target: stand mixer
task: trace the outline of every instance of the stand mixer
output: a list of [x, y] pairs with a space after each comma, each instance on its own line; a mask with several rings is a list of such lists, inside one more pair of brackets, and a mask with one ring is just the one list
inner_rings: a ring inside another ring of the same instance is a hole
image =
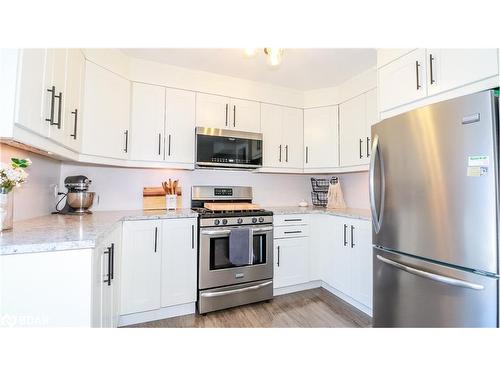
[[65, 178], [64, 183], [68, 193], [59, 193], [59, 195], [64, 195], [66, 198], [65, 206], [59, 211], [58, 206], [64, 197], [60, 199], [56, 206], [56, 212], [55, 213], [71, 215], [83, 215], [93, 213], [88, 209], [92, 206], [95, 193], [87, 191], [92, 181], [85, 176], [80, 175], [76, 176], [69, 176]]

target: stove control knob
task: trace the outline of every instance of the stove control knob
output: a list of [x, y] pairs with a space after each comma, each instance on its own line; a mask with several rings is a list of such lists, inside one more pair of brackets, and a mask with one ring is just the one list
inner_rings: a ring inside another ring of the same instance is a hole
[[252, 218], [252, 223], [255, 223], [253, 224], [257, 223], [257, 218], [253, 217], [255, 218]]
[[238, 218], [237, 221], [238, 224], [242, 224], [243, 223], [243, 219], [242, 218]]
[[264, 222], [264, 218], [263, 217], [259, 217], [258, 222], [259, 220], [259, 224], [260, 223]]
[[223, 219], [222, 222], [223, 225], [226, 225], [228, 223], [227, 219]]
[[220, 224], [220, 220], [219, 219], [215, 219], [214, 223], [215, 225], [219, 225]]

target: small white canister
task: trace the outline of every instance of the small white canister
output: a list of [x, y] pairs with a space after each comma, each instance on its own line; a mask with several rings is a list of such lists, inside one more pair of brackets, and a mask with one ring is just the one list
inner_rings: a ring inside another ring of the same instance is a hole
[[171, 194], [167, 194], [166, 197], [166, 209], [169, 210], [173, 210], [177, 209], [177, 195]]

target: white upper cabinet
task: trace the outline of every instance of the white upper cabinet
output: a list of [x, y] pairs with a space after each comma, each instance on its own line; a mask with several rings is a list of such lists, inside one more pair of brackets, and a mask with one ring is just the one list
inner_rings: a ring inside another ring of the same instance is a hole
[[229, 115], [230, 98], [222, 96], [199, 93], [196, 93], [196, 126], [200, 127], [217, 128], [228, 128], [229, 124]]
[[[51, 90], [51, 69], [46, 69], [48, 56], [48, 49], [23, 49], [20, 53], [20, 59], [18, 75], [15, 113], [14, 118], [15, 123], [37, 134], [44, 136], [48, 136], [50, 131], [50, 118], [48, 113], [45, 113], [45, 101], [47, 90]], [[47, 117], [49, 121], [45, 121]]]
[[270, 168], [301, 169], [303, 164], [303, 110], [268, 104], [261, 104], [261, 130], [263, 134], [263, 166]]
[[132, 84], [131, 116], [130, 152], [132, 160], [155, 161], [163, 161], [164, 157], [165, 99], [165, 87], [134, 82]]
[[169, 162], [194, 164], [195, 126], [195, 93], [190, 91], [166, 88], [166, 118], [165, 153], [165, 160]]
[[232, 129], [256, 133], [260, 132], [261, 125], [260, 124], [260, 103], [255, 101], [243, 100], [231, 98], [230, 103], [229, 123], [228, 128], [232, 128]]
[[426, 53], [425, 49], [418, 49], [378, 69], [379, 107], [381, 112], [387, 110], [424, 98], [427, 94], [426, 61]]
[[497, 51], [496, 49], [427, 49], [427, 62], [428, 66], [427, 70], [428, 94], [432, 95], [494, 76], [499, 74]]
[[86, 154], [121, 159], [128, 159], [130, 140], [129, 128], [130, 124], [130, 94], [131, 86], [130, 81], [114, 73], [91, 62], [86, 61], [84, 105], [82, 152]]
[[61, 141], [67, 147], [75, 151], [79, 151], [81, 146], [81, 129], [83, 110], [82, 106], [83, 102], [84, 75], [85, 73], [85, 60], [81, 50], [77, 49], [67, 49], [66, 72], [66, 79], [64, 92], [65, 96], [63, 101], [64, 105], [63, 126], [63, 133]]
[[173, 219], [163, 220], [162, 236], [164, 245], [162, 249], [161, 264], [161, 306], [165, 307], [195, 302], [197, 299], [197, 218], [186, 219]]
[[245, 131], [250, 132], [260, 132], [260, 103], [252, 101], [236, 99], [217, 95], [198, 93], [196, 95], [196, 126], [203, 127], [228, 129]]
[[314, 108], [304, 110], [304, 169], [311, 169], [339, 167], [338, 142], [338, 106], [329, 106], [327, 107]]
[[367, 126], [366, 95], [362, 94], [339, 105], [340, 129], [340, 166], [353, 166], [367, 164], [369, 160], [367, 153], [367, 141], [366, 132]]
[[66, 99], [66, 70], [68, 50], [66, 49], [48, 49], [46, 69], [51, 78], [49, 85], [51, 88], [47, 92], [45, 96], [45, 112], [50, 120], [50, 137], [54, 140], [64, 145], [66, 139], [65, 128], [64, 110]]

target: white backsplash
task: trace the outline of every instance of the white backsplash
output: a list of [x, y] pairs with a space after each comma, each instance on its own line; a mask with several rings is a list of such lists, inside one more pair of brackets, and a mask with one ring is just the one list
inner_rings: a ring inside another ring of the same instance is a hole
[[[253, 187], [254, 202], [263, 206], [296, 206], [302, 199], [311, 202], [310, 194], [311, 188], [309, 175], [264, 174], [243, 171], [199, 170], [190, 171], [159, 169], [126, 168], [82, 165], [70, 163], [63, 163], [61, 167], [61, 179], [60, 186], [63, 190], [63, 181], [66, 176], [84, 174], [92, 180], [91, 190], [97, 194], [92, 210], [119, 210], [142, 209], [142, 190], [144, 186], [161, 186], [161, 182], [169, 179], [179, 179], [183, 193], [183, 207], [190, 207], [191, 185], [236, 185]], [[345, 198], [347, 205], [354, 208], [368, 208], [368, 181], [367, 172], [340, 175]]]

